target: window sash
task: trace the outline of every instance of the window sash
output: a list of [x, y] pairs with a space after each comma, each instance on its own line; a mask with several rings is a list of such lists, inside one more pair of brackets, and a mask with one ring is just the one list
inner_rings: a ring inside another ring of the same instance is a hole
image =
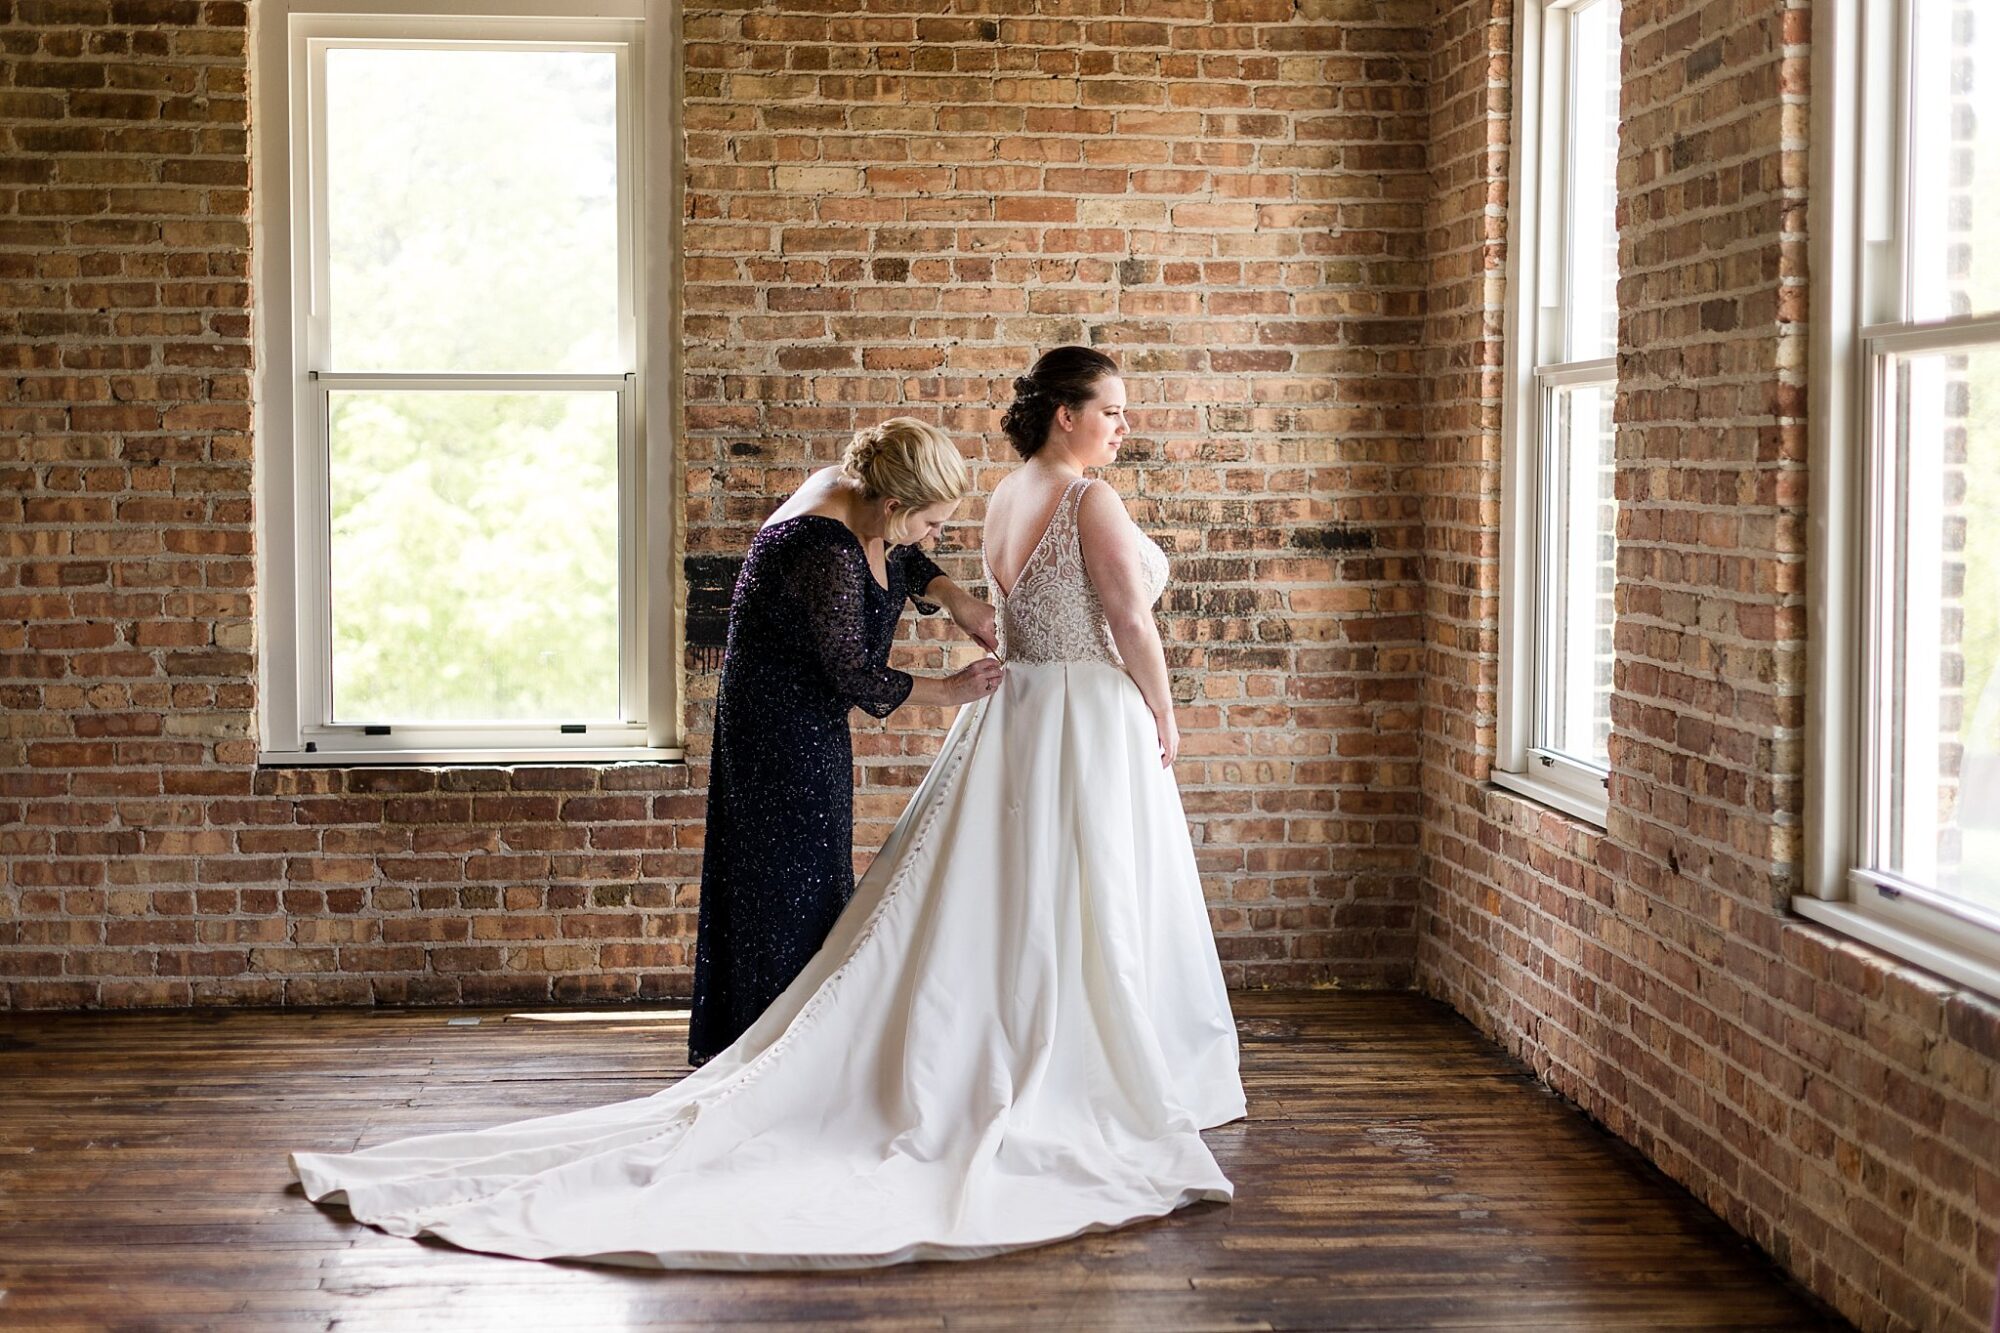
[[1900, 495], [1904, 428], [1894, 396], [1899, 358], [2000, 344], [2000, 315], [1989, 313], [1920, 323], [1909, 319], [1913, 282], [1910, 166], [1912, 145], [1911, 0], [1850, 0], [1815, 23], [1813, 217], [1814, 324], [1810, 366], [1814, 389], [1810, 559], [1809, 698], [1813, 721], [1807, 776], [1806, 885], [1793, 908], [1808, 917], [1989, 995], [2000, 996], [2000, 920], [1982, 904], [1897, 874], [1880, 865], [1889, 738], [1880, 682], [1899, 659], [1895, 620], [1910, 523]]
[[1911, 876], [1893, 865], [1891, 820], [1904, 797], [1893, 775], [1911, 769], [1911, 757], [1891, 755], [1893, 747], [1916, 745], [1922, 770], [1936, 769], [1937, 726], [1898, 736], [1884, 701], [1891, 696], [1929, 702], [1932, 687], [1894, 679], [1907, 669], [1901, 638], [1912, 592], [1909, 570], [1911, 534], [1936, 530], [1942, 517], [1928, 512], [1938, 498], [1912, 490], [1906, 453], [1908, 404], [1900, 400], [1898, 372], [1904, 358], [2000, 347], [2000, 317], [1986, 316], [1937, 323], [1878, 326], [1863, 331], [1858, 344], [1865, 361], [1860, 440], [1863, 505], [1861, 528], [1860, 665], [1854, 702], [1859, 757], [1854, 769], [1846, 888], [1861, 911], [1892, 912], [1905, 927], [1921, 927], [1966, 943], [1986, 934], [1985, 946], [2000, 956], [2000, 915], [1982, 905]]
[[1554, 405], [1560, 392], [1596, 388], [1608, 403], [1616, 389], [1615, 360], [1603, 359], [1537, 369], [1535, 377], [1539, 450], [1535, 493], [1534, 652], [1535, 697], [1528, 749], [1530, 764], [1544, 770], [1567, 770], [1577, 786], [1601, 791], [1609, 768], [1578, 748], [1574, 737], [1564, 737], [1565, 744], [1556, 743], [1557, 715], [1568, 692], [1582, 683], [1594, 699], [1596, 682], [1585, 680], [1563, 645], [1571, 635], [1571, 614], [1578, 602], [1571, 577], [1578, 569], [1573, 546], [1583, 536], [1594, 542], [1600, 530], [1592, 526], [1585, 534], [1568, 522], [1575, 504], [1563, 504], [1575, 465], [1569, 451], [1574, 439], [1565, 441]]
[[[322, 373], [330, 369], [330, 261], [326, 87], [326, 55], [334, 48], [403, 50], [607, 53], [615, 56], [617, 75], [617, 219], [618, 373], [632, 370], [636, 357], [635, 271], [637, 138], [634, 51], [638, 37], [628, 24], [616, 25], [622, 39], [607, 41], [604, 22], [523, 20], [440, 21], [323, 16], [294, 22], [302, 50], [295, 47], [295, 58], [306, 72], [307, 162], [304, 236], [311, 258], [309, 295], [305, 323], [305, 368]], [[485, 36], [442, 35], [476, 25]]]
[[[264, 105], [273, 120], [289, 108], [290, 134], [269, 140], [261, 158], [269, 179], [291, 179], [291, 190], [259, 212], [259, 235], [267, 244], [270, 311], [263, 438], [295, 441], [268, 456], [261, 586], [269, 590], [262, 677], [264, 762], [503, 762], [679, 757], [671, 560], [673, 516], [665, 495], [674, 411], [671, 340], [647, 340], [639, 312], [665, 315], [671, 265], [646, 265], [635, 244], [646, 178], [656, 172], [664, 195], [677, 199], [668, 134], [644, 132], [641, 74], [658, 79], [672, 54], [672, 42], [645, 44], [641, 24], [652, 2], [607, 5], [614, 18], [552, 19], [469, 14], [462, 0], [428, 0], [403, 12], [367, 12], [345, 0], [325, 7], [355, 12], [265, 16], [259, 36], [261, 64], [281, 72]], [[329, 395], [341, 388], [387, 388], [402, 391], [599, 389], [617, 394], [618, 718], [575, 731], [572, 719], [482, 724], [391, 723], [385, 736], [380, 725], [331, 725]], [[335, 373], [327, 369], [324, 57], [335, 46], [605, 51], [617, 57], [618, 366], [601, 375]], [[678, 250], [678, 205], [666, 209], [668, 245]]]
[[[1590, 11], [1615, 7], [1616, 0], [1574, 0], [1555, 9], [1553, 30], [1561, 50], [1561, 84], [1549, 92], [1561, 101], [1562, 129], [1556, 143], [1560, 206], [1544, 217], [1551, 233], [1560, 239], [1555, 274], [1560, 314], [1552, 323], [1552, 340], [1543, 345], [1542, 354], [1551, 360], [1578, 361], [1584, 351], [1604, 352], [1601, 328], [1586, 335], [1579, 322], [1586, 315], [1601, 319], [1607, 310], [1602, 306], [1585, 310], [1572, 282], [1579, 269], [1596, 267], [1602, 256], [1588, 257], [1582, 253], [1585, 244], [1603, 234], [1583, 221], [1604, 200], [1581, 198], [1579, 178], [1585, 166], [1578, 141], [1583, 127], [1594, 123], [1602, 108], [1580, 106], [1583, 90], [1590, 85], [1577, 35], [1581, 19]], [[1609, 290], [1599, 287], [1595, 295], [1616, 314], [1615, 278]], [[1620, 68], [1613, 67], [1607, 80], [1615, 89], [1620, 77]], [[1615, 159], [1611, 184], [1615, 198]], [[1614, 122], [1611, 140], [1616, 141], [1617, 126]], [[1615, 328], [1610, 350], [1615, 354]]]
[[1607, 768], [1549, 745], [1554, 643], [1566, 618], [1553, 603], [1558, 487], [1555, 427], [1546, 406], [1553, 390], [1595, 386], [1615, 394], [1616, 357], [1569, 362], [1562, 359], [1571, 342], [1572, 313], [1565, 289], [1575, 207], [1572, 164], [1577, 78], [1572, 30], [1575, 12], [1601, 0], [1526, 5], [1521, 9], [1522, 91], [1516, 103], [1514, 143], [1520, 145], [1511, 182], [1515, 224], [1533, 234], [1509, 249], [1507, 290], [1510, 294], [1503, 457], [1500, 703], [1499, 737], [1491, 781], [1600, 826], [1607, 820]]
[[[642, 718], [644, 680], [636, 623], [640, 578], [635, 536], [640, 524], [640, 494], [632, 479], [641, 474], [633, 425], [633, 375], [462, 374], [417, 375], [312, 371], [308, 374], [314, 447], [313, 465], [301, 470], [300, 491], [308, 497], [300, 510], [315, 524], [311, 540], [300, 545], [305, 574], [300, 589], [301, 638], [308, 650], [301, 657], [301, 697], [313, 706], [301, 716], [300, 738], [323, 750], [386, 752], [409, 748], [475, 749], [484, 746], [572, 748], [587, 739], [591, 746], [645, 744], [646, 728]], [[331, 393], [340, 390], [391, 389], [401, 391], [602, 391], [618, 395], [618, 604], [619, 608], [618, 721], [588, 720], [583, 732], [561, 730], [574, 719], [470, 723], [407, 722], [384, 718], [375, 723], [335, 723], [332, 661], [330, 437]], [[369, 735], [371, 726], [390, 725], [388, 735]]]

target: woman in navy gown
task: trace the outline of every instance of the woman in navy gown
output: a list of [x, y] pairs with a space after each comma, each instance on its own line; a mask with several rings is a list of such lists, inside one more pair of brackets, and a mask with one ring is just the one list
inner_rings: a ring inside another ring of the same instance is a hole
[[942, 606], [979, 645], [994, 648], [994, 611], [948, 578], [915, 544], [933, 536], [956, 508], [969, 482], [964, 461], [942, 430], [911, 418], [896, 418], [857, 433], [840, 465], [818, 471], [768, 519], [752, 543], [734, 591], [714, 724], [689, 1047], [689, 1063], [699, 1066], [731, 1044], [793, 980], [823, 942], [854, 890], [851, 708], [882, 718], [904, 704], [957, 705], [991, 694], [1001, 680], [1001, 665], [990, 656], [946, 678], [914, 677], [887, 664], [905, 598], [929, 614]]

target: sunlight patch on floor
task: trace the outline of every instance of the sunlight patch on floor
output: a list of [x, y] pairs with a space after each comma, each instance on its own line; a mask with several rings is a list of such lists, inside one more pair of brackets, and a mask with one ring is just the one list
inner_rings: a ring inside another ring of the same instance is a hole
[[564, 1010], [507, 1014], [503, 1022], [583, 1023], [684, 1023], [691, 1012], [686, 1009], [646, 1009], [642, 1010], [592, 1011]]

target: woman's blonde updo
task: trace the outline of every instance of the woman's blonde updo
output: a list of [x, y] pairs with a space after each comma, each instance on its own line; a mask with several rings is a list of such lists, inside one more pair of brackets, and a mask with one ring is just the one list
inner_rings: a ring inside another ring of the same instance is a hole
[[896, 417], [856, 432], [842, 459], [842, 474], [859, 485], [866, 499], [895, 499], [908, 513], [940, 503], [954, 503], [961, 499], [970, 485], [970, 474], [956, 446], [942, 429], [913, 417]]

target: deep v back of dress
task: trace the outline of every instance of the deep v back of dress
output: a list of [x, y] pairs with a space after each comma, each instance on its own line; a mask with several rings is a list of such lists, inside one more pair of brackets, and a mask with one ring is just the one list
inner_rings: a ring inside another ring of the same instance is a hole
[[[1010, 592], [1002, 590], [989, 565], [985, 573], [998, 603], [999, 654], [1013, 664], [1096, 661], [1122, 668], [1123, 664], [1083, 557], [1079, 519], [1082, 498], [1093, 482], [1080, 476], [1069, 483], [1061, 494], [1041, 536], [1023, 564]], [[1166, 586], [1169, 572], [1165, 553], [1149, 538], [1138, 535], [1152, 599], [1156, 601]]]
[[[406, 1139], [346, 1154], [295, 1153], [294, 1168], [314, 1200], [344, 1199], [356, 1217], [399, 1235], [429, 1234], [474, 1250], [666, 1267], [831, 1268], [986, 1255], [1120, 1225], [1233, 1192], [1199, 1132], [1243, 1114], [1236, 1036], [1178, 791], [1159, 761], [1153, 717], [1118, 660], [1083, 559], [1076, 521], [1082, 482], [1071, 486], [999, 611], [1009, 670], [1000, 692], [961, 709], [937, 759], [816, 957], [741, 1038], [695, 1073], [649, 1097], [471, 1132]], [[1153, 547], [1153, 583], [1165, 585], [1166, 559]]]

